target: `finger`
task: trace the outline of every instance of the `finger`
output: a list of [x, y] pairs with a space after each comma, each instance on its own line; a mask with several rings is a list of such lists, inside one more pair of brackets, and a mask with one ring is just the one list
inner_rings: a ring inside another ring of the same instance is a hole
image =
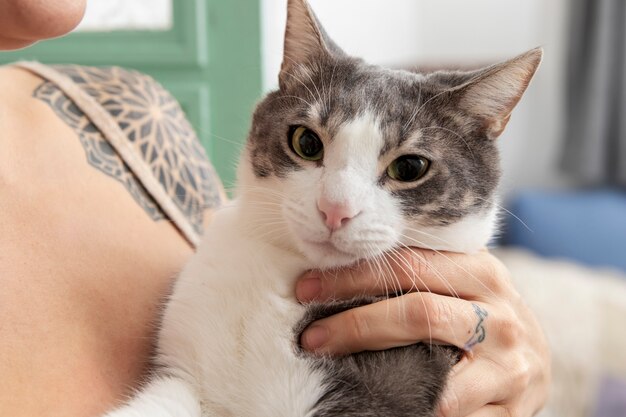
[[[351, 309], [315, 322], [302, 334], [301, 343], [305, 349], [319, 353], [344, 354], [368, 350], [381, 350], [393, 347], [409, 345], [420, 341], [441, 342], [463, 348], [473, 348], [487, 338], [486, 322], [488, 314], [484, 307], [460, 299], [428, 293], [411, 293], [406, 295]], [[477, 311], [481, 314], [479, 318]]]
[[502, 406], [489, 404], [500, 402], [507, 398], [509, 389], [506, 379], [505, 370], [494, 365], [491, 361], [479, 359], [475, 362], [468, 364], [469, 359], [465, 358], [455, 368], [449, 379], [445, 390], [439, 403], [438, 415], [443, 417], [498, 416], [502, 414], [488, 414], [495, 412], [507, 411]]
[[422, 291], [459, 297], [471, 300], [481, 300], [501, 293], [510, 286], [507, 270], [497, 259], [487, 252], [481, 252], [472, 255], [432, 251], [416, 248], [393, 250], [381, 260], [363, 261], [352, 267], [328, 271], [310, 271], [297, 282], [296, 293], [299, 300], [304, 302], [316, 300], [345, 299], [360, 295], [381, 295], [397, 292]]

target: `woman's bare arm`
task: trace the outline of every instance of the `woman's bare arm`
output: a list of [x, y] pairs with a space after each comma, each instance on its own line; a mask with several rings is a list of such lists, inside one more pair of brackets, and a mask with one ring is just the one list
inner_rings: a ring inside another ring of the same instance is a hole
[[43, 81], [21, 69], [0, 68], [0, 252], [0, 416], [94, 416], [122, 397], [143, 373], [151, 347], [152, 326], [162, 296], [166, 293], [172, 278], [192, 253], [192, 247], [167, 220], [154, 221], [133, 198], [121, 183], [99, 171], [89, 164], [77, 133], [57, 116], [51, 107], [33, 97], [33, 91]]

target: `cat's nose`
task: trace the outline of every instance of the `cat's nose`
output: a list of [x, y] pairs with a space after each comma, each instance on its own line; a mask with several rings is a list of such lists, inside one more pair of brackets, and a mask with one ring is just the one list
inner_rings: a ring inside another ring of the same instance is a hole
[[337, 203], [331, 202], [322, 196], [318, 201], [318, 208], [327, 227], [332, 231], [336, 230], [344, 226], [348, 221], [360, 213], [359, 212], [346, 203]]

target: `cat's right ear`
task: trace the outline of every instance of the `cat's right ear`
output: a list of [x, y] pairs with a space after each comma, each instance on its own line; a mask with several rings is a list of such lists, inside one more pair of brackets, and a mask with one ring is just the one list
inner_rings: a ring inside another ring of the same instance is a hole
[[344, 54], [342, 50], [332, 41], [309, 6], [306, 0], [288, 0], [287, 11], [287, 20], [285, 34], [283, 60], [279, 77], [279, 83], [281, 87], [292, 78], [302, 69], [327, 56]]
[[505, 62], [475, 72], [469, 82], [456, 89], [455, 93], [459, 98], [458, 106], [473, 116], [482, 121], [483, 128], [486, 138], [495, 139], [502, 133], [510, 118], [513, 109], [518, 103], [540, 65], [543, 55], [543, 48], [536, 48]]

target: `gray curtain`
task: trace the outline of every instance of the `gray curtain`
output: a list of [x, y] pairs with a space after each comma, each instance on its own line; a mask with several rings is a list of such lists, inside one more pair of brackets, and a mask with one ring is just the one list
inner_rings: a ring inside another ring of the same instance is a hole
[[570, 43], [569, 47], [567, 120], [566, 137], [563, 158], [564, 169], [586, 185], [615, 185], [626, 186], [626, 0], [571, 0]]

